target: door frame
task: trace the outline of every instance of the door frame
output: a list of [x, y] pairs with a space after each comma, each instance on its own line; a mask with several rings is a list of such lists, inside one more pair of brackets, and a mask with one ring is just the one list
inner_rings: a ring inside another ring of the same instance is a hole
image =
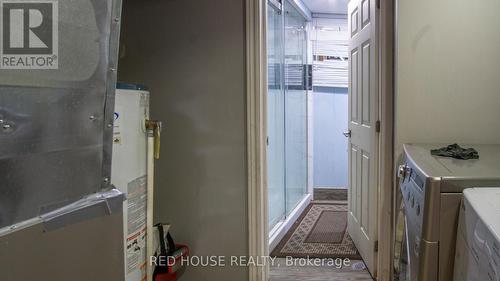
[[[267, 8], [267, 0], [245, 0], [246, 40], [247, 122], [246, 120], [247, 140], [248, 222], [248, 238], [249, 256], [260, 257], [269, 255], [269, 245], [268, 212], [266, 143], [267, 131], [267, 52], [266, 48]], [[379, 147], [378, 202], [378, 231], [379, 235], [378, 252], [377, 280], [389, 281], [391, 277], [391, 264], [393, 232], [392, 222], [393, 212], [393, 203], [394, 139], [394, 74], [395, 0], [379, 0], [380, 4], [379, 40], [379, 116], [381, 124]], [[269, 264], [265, 266], [249, 266], [249, 281], [269, 281]]]

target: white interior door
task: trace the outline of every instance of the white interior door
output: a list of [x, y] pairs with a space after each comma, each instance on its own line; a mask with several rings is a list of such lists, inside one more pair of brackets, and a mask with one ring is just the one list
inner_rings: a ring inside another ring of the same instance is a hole
[[377, 130], [378, 114], [378, 55], [376, 26], [378, 18], [376, 0], [350, 0], [348, 9], [349, 29], [349, 129], [350, 136], [349, 147], [349, 197], [348, 230], [368, 268], [372, 274], [376, 277], [377, 257], [377, 187], [378, 153], [378, 134]]

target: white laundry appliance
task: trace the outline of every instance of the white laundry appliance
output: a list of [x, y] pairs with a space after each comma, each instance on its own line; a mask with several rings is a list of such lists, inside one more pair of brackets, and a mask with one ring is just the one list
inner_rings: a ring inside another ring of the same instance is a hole
[[146, 269], [147, 209], [147, 139], [146, 122], [149, 118], [149, 93], [145, 86], [137, 84], [118, 83], [115, 98], [115, 117], [113, 135], [113, 151], [111, 183], [127, 196], [123, 206], [124, 226], [124, 245], [125, 281], [140, 281], [146, 279]]
[[464, 199], [460, 211], [459, 224], [457, 234], [456, 254], [455, 258], [454, 281], [496, 281], [500, 280], [500, 188], [472, 188], [464, 190]]

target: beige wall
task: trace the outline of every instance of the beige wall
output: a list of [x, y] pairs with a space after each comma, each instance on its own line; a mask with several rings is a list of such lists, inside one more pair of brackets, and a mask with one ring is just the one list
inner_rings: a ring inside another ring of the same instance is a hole
[[398, 10], [397, 14], [396, 101], [396, 139], [398, 152], [404, 142], [475, 143], [500, 143], [500, 15], [500, 2], [496, 0], [475, 1], [461, 0], [397, 0]]
[[[172, 232], [176, 241], [189, 244], [193, 255], [248, 255], [247, 226], [247, 200], [245, 104], [245, 49], [244, 0], [125, 0], [122, 29], [122, 57], [119, 63], [119, 80], [126, 82], [139, 82], [150, 86], [152, 117], [163, 121], [165, 125], [162, 137], [162, 157], [156, 168], [156, 221], [169, 222], [173, 224]], [[227, 280], [247, 281], [247, 268], [189, 268], [181, 280], [186, 281]]]

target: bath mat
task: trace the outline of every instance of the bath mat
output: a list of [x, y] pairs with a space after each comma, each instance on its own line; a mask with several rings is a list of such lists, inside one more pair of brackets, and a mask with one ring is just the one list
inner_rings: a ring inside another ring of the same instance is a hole
[[341, 243], [345, 234], [347, 226], [347, 216], [345, 211], [323, 211], [314, 225], [311, 231], [304, 241], [307, 243]]
[[338, 258], [361, 259], [360, 255], [347, 231], [347, 213], [348, 209], [346, 204], [313, 204], [309, 205], [271, 254], [276, 257], [291, 257], [302, 258], [306, 257], [313, 258]]

